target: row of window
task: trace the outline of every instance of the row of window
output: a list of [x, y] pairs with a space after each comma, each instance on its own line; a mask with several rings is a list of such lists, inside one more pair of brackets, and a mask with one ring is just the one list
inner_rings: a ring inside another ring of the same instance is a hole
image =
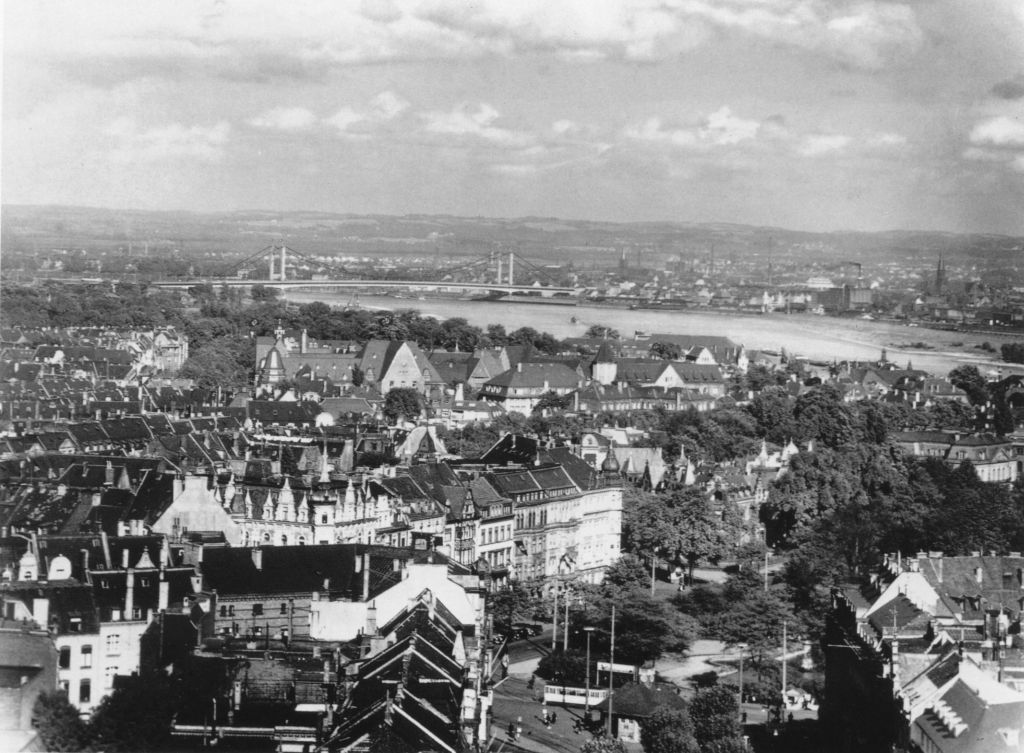
[[[235, 617], [235, 607], [232, 603], [226, 605], [222, 604], [219, 609], [219, 616], [223, 618]], [[264, 604], [260, 603], [252, 603], [251, 615], [254, 617], [265, 616]], [[279, 611], [280, 615], [288, 615], [288, 602], [280, 602]], [[268, 610], [265, 614], [269, 614], [272, 610]]]
[[[105, 639], [105, 646], [107, 655], [115, 655], [120, 653], [121, 649], [121, 639], [119, 634], [108, 634]], [[93, 649], [92, 645], [87, 644], [82, 646], [79, 651], [79, 666], [82, 668], [89, 668], [93, 666]], [[72, 651], [70, 646], [61, 646], [59, 649], [58, 668], [63, 669], [68, 669], [71, 667]]]

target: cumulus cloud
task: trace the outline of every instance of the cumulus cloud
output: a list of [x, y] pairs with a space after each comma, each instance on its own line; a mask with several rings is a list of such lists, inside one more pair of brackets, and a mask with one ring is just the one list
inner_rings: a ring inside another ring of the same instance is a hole
[[798, 150], [803, 156], [814, 157], [836, 152], [843, 151], [850, 143], [852, 139], [848, 136], [839, 134], [825, 135], [819, 134], [805, 137], [801, 145]]
[[730, 146], [756, 137], [761, 129], [760, 121], [736, 117], [726, 105], [710, 114], [698, 125], [687, 127], [666, 127], [662, 120], [656, 117], [650, 118], [640, 124], [628, 127], [624, 132], [627, 138], [643, 142], [661, 143], [681, 148], [698, 149], [707, 149], [719, 146]]
[[390, 90], [386, 90], [375, 96], [370, 103], [371, 109], [374, 115], [380, 119], [385, 120], [391, 120], [405, 112], [410, 107], [410, 103]]
[[46, 26], [45, 35], [10, 33], [6, 36], [13, 54], [58, 62], [74, 75], [119, 77], [146, 75], [176, 76], [211, 72], [234, 78], [315, 76], [334, 66], [402, 60], [458, 59], [529, 52], [552, 53], [573, 60], [668, 60], [723, 33], [738, 34], [815, 52], [853, 66], [876, 69], [919, 49], [924, 38], [911, 5], [898, 2], [814, 0], [565, 0], [479, 0], [471, 4], [456, 0], [392, 0], [386, 3], [337, 3], [330, 0], [312, 0], [297, 4], [265, 0], [210, 5], [204, 0], [139, 5], [133, 0], [105, 0], [103, 13], [96, 13], [93, 4], [69, 0], [55, 0], [27, 16]]
[[465, 139], [481, 141], [499, 147], [520, 149], [530, 146], [535, 140], [534, 136], [528, 132], [514, 131], [493, 124], [501, 115], [494, 107], [486, 103], [480, 103], [474, 110], [464, 105], [447, 112], [439, 111], [432, 111], [421, 114], [425, 130], [429, 133], [461, 140]]
[[192, 125], [188, 126], [176, 123], [141, 130], [132, 118], [121, 118], [112, 122], [105, 130], [105, 134], [113, 139], [114, 146], [109, 155], [112, 161], [122, 163], [153, 163], [170, 160], [192, 160], [211, 163], [222, 161], [231, 128], [227, 122], [219, 122], [211, 126]]
[[1005, 166], [1017, 172], [1024, 172], [1024, 119], [1005, 115], [999, 115], [987, 118], [975, 124], [968, 136], [969, 146], [963, 151], [963, 157], [971, 161], [992, 163]]
[[348, 132], [353, 125], [366, 121], [366, 116], [350, 107], [342, 107], [332, 115], [324, 119], [324, 123], [335, 128], [341, 132]]
[[308, 130], [316, 124], [317, 119], [313, 112], [303, 107], [282, 107], [271, 109], [247, 121], [250, 125], [261, 129], [291, 132]]
[[969, 139], [971, 143], [975, 145], [1001, 147], [1024, 147], [1024, 121], [1019, 119], [1006, 116], [998, 116], [990, 118], [975, 125], [970, 134]]
[[756, 136], [760, 127], [760, 122], [739, 118], [733, 115], [728, 107], [723, 107], [708, 116], [706, 125], [701, 129], [701, 136], [715, 144], [723, 145], [734, 144]]

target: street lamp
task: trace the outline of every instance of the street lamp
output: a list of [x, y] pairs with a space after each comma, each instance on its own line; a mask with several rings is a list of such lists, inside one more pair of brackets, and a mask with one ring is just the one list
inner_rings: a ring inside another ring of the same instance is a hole
[[587, 626], [583, 628], [586, 633], [587, 642], [586, 653], [586, 687], [585, 710], [585, 718], [589, 724], [590, 719], [590, 714], [589, 710], [590, 702], [590, 646], [591, 636], [595, 628], [591, 626]]
[[739, 679], [738, 683], [739, 689], [739, 721], [742, 726], [743, 720], [743, 653], [747, 647], [747, 643], [740, 643], [736, 646], [739, 650]]

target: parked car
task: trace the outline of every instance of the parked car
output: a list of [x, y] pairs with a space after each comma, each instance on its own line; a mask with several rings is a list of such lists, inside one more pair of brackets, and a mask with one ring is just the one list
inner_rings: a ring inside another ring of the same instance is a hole
[[540, 635], [543, 630], [543, 626], [538, 624], [518, 622], [512, 625], [513, 629], [518, 629], [524, 631], [526, 636], [535, 636]]

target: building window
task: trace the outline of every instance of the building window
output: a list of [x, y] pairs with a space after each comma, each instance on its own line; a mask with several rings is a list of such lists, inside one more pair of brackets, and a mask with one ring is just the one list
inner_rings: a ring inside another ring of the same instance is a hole
[[86, 704], [91, 702], [91, 680], [87, 679], [82, 679], [79, 684], [79, 704]]
[[91, 645], [86, 645], [81, 647], [81, 667], [86, 668], [92, 667], [92, 649]]
[[219, 610], [220, 618], [224, 618], [228, 616], [227, 612], [227, 608], [225, 605], [221, 605]]
[[263, 607], [262, 603], [257, 603], [252, 605], [252, 616], [257, 617], [263, 615]]
[[282, 615], [286, 615], [288, 610], [287, 609], [287, 603], [283, 601], [280, 605], [280, 614]]
[[109, 666], [105, 668], [104, 676], [105, 686], [108, 689], [113, 687], [114, 682], [114, 678], [117, 673], [117, 666]]
[[328, 522], [328, 516], [327, 514], [323, 514], [322, 516], [321, 514], [321, 524], [327, 524]]
[[107, 654], [116, 654], [120, 653], [121, 646], [120, 645], [120, 634], [111, 634], [106, 636], [106, 650]]
[[61, 669], [67, 669], [70, 667], [71, 649], [67, 645], [59, 648], [59, 656], [58, 667]]

